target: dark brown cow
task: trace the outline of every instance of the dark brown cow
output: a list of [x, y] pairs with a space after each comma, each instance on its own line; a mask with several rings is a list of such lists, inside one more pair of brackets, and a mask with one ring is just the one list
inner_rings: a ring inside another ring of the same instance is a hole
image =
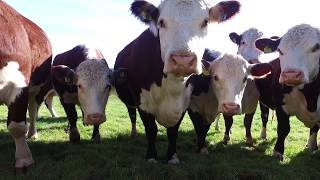
[[[15, 167], [20, 168], [27, 167], [34, 163], [34, 161], [30, 150], [26, 142], [25, 136], [28, 130], [26, 119], [26, 114], [29, 102], [29, 110], [33, 115], [37, 113], [38, 105], [34, 98], [39, 88], [46, 80], [50, 71], [52, 50], [51, 49], [51, 45], [46, 35], [41, 28], [20, 14], [11, 7], [2, 1], [0, 1], [0, 85], [0, 103], [7, 105], [9, 108], [7, 126], [8, 124], [8, 129], [15, 142], [16, 148], [15, 159], [16, 157]], [[30, 98], [27, 97], [30, 90]]]

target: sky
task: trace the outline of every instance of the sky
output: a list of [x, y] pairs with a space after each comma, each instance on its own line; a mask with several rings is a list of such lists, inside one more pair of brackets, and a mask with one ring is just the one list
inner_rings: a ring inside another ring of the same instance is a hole
[[[68, 50], [79, 44], [84, 44], [101, 49], [108, 63], [112, 68], [117, 55], [124, 47], [138, 36], [147, 27], [130, 14], [129, 8], [133, 0], [4, 0], [22, 14], [44, 29], [52, 43], [54, 55]], [[240, 13], [231, 20], [224, 23], [210, 25], [208, 38], [206, 40], [208, 48], [230, 53], [236, 53], [237, 48], [229, 39], [228, 34], [235, 31], [239, 34], [252, 27], [256, 27], [268, 37], [275, 35], [282, 36], [290, 28], [296, 25], [303, 23], [311, 24], [312, 26], [319, 27], [319, 15], [318, 11], [320, 2], [316, 0], [296, 0], [292, 1], [286, 0], [239, 0], [242, 5]], [[161, 0], [148, 0], [157, 7]], [[264, 59], [268, 61], [271, 57], [265, 55]], [[210, 0], [217, 3], [220, 1], [214, 0]]]

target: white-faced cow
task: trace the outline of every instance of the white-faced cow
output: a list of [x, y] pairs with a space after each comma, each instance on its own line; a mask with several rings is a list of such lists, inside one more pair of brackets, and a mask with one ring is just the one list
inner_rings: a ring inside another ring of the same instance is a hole
[[145, 1], [136, 1], [132, 3], [131, 8], [132, 13], [142, 21], [149, 25], [149, 29], [145, 31], [138, 37], [123, 49], [118, 55], [115, 64], [115, 71], [117, 71], [116, 90], [121, 100], [130, 108], [138, 108], [140, 115], [145, 127], [146, 134], [148, 141], [148, 147], [146, 157], [149, 162], [156, 162], [157, 154], [155, 146], [155, 142], [157, 133], [157, 127], [155, 120], [160, 124], [166, 127], [169, 142], [167, 154], [168, 163], [178, 164], [179, 160], [176, 151], [176, 141], [178, 134], [178, 130], [182, 117], [188, 106], [191, 93], [191, 87], [186, 87], [186, 81], [187, 77], [194, 73], [202, 73], [201, 57], [204, 51], [204, 39], [207, 34], [207, 26], [211, 23], [225, 21], [233, 16], [239, 11], [240, 5], [238, 1], [229, 1], [221, 2], [212, 7], [206, 0], [165, 0], [157, 7]]
[[[259, 59], [262, 52], [255, 47], [255, 41], [263, 36], [262, 32], [255, 28], [251, 28], [239, 35], [235, 31], [229, 34], [230, 39], [238, 46], [238, 50], [237, 54], [239, 54], [246, 60], [251, 64], [260, 63]], [[260, 102], [261, 117], [262, 123], [262, 127], [260, 135], [260, 138], [266, 139], [267, 135], [266, 132], [266, 128], [268, 120], [269, 109]], [[253, 145], [253, 140], [251, 134], [251, 128], [252, 120], [255, 112], [249, 114], [245, 114], [244, 123], [246, 130], [246, 137], [247, 141], [246, 141], [248, 145]], [[234, 119], [230, 116], [225, 115], [225, 121], [226, 127], [224, 139], [224, 143], [227, 144], [228, 140], [230, 139], [229, 134]], [[251, 96], [249, 104], [252, 104], [258, 101], [259, 96]], [[253, 85], [246, 88], [247, 92], [256, 92], [256, 87]], [[249, 87], [255, 88], [251, 90]]]
[[80, 135], [76, 125], [77, 119], [77, 113], [75, 107], [78, 103], [82, 111], [83, 115], [83, 123], [86, 125], [94, 125], [94, 130], [91, 138], [98, 143], [100, 140], [99, 125], [105, 121], [106, 121], [105, 110], [111, 87], [112, 76], [112, 72], [109, 68], [106, 61], [99, 50], [87, 48], [86, 46], [81, 45], [75, 47], [72, 49], [56, 56], [53, 61], [51, 73], [52, 77], [52, 81], [54, 88], [59, 95], [61, 104], [63, 106], [69, 122], [69, 137], [71, 142], [76, 142], [80, 141]]
[[292, 27], [282, 38], [276, 39], [258, 39], [255, 44], [257, 48], [265, 52], [272, 52], [277, 50], [279, 53], [279, 58], [271, 62], [274, 68], [273, 75], [267, 82], [256, 82], [257, 86], [260, 91], [262, 102], [270, 107], [274, 107], [276, 110], [278, 122], [277, 132], [278, 136], [274, 150], [274, 155], [282, 160], [284, 151], [284, 141], [290, 130], [289, 119], [290, 116], [295, 116], [308, 127], [311, 128], [310, 133], [310, 137], [308, 143], [308, 147], [312, 150], [317, 149], [317, 133], [319, 129], [320, 113], [320, 100], [319, 96], [320, 92], [320, 76], [319, 72], [320, 64], [320, 31], [318, 29], [306, 24], [303, 24]]
[[37, 110], [39, 105], [34, 96], [39, 90], [49, 76], [50, 72], [52, 54], [51, 45], [46, 35], [41, 28], [20, 14], [8, 5], [2, 1], [0, 1], [0, 83], [0, 103], [9, 106], [7, 126], [8, 124], [8, 129], [14, 140], [16, 148], [15, 157], [15, 167], [19, 169], [32, 165], [34, 162], [31, 152], [26, 142], [26, 135], [28, 128], [26, 121], [26, 116], [27, 108], [29, 108], [30, 118], [33, 114], [36, 118]]
[[[210, 125], [218, 113], [222, 113], [231, 117], [236, 114], [249, 113], [254, 114], [259, 96], [259, 94], [254, 84], [253, 78], [262, 78], [271, 72], [271, 66], [265, 63], [251, 64], [238, 55], [224, 54], [212, 61], [212, 59], [203, 59], [207, 62], [205, 66], [208, 72], [208, 76], [200, 75], [194, 75], [189, 79], [190, 83], [193, 88], [193, 92], [188, 111], [190, 117], [194, 124], [198, 138], [198, 146], [200, 153], [208, 153], [205, 144], [205, 138]], [[247, 130], [246, 134], [248, 139], [252, 136]]]

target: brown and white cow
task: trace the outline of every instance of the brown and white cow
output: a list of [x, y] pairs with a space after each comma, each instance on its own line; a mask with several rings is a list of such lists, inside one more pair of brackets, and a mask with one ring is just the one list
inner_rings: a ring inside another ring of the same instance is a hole
[[[295, 116], [308, 127], [311, 128], [310, 133], [310, 137], [308, 143], [308, 147], [312, 150], [318, 149], [317, 144], [317, 133], [319, 129], [320, 113], [320, 75], [319, 71], [320, 67], [320, 31], [319, 29], [306, 24], [302, 24], [293, 27], [279, 39], [270, 39], [266, 38], [257, 40], [255, 44], [257, 48], [265, 52], [272, 52], [277, 50], [279, 53], [279, 58], [272, 62], [275, 72], [272, 78], [267, 82], [261, 82], [257, 83], [258, 88], [261, 88], [260, 94], [268, 106], [271, 107], [270, 100], [274, 100], [274, 106], [276, 109], [278, 124], [277, 130], [278, 138], [274, 150], [274, 155], [282, 160], [284, 151], [284, 142], [286, 137], [290, 131], [289, 118], [291, 116]], [[272, 94], [262, 89], [272, 89]]]
[[[262, 32], [255, 28], [251, 28], [239, 35], [235, 32], [230, 33], [229, 36], [232, 42], [238, 46], [238, 50], [237, 54], [239, 54], [246, 60], [251, 64], [260, 63], [259, 59], [262, 52], [255, 47], [255, 41], [263, 36]], [[269, 109], [260, 102], [261, 117], [262, 123], [262, 127], [260, 135], [260, 138], [266, 139], [267, 135], [266, 132], [266, 128], [268, 120]], [[247, 145], [253, 145], [253, 140], [251, 134], [251, 126], [253, 117], [255, 112], [250, 113], [245, 115], [244, 119], [244, 123], [246, 130]], [[226, 127], [224, 139], [224, 143], [226, 144], [230, 138], [229, 133], [230, 135], [230, 131], [233, 121], [232, 116], [225, 115], [225, 121]], [[259, 97], [256, 93], [254, 96], [249, 96], [248, 103], [253, 104], [258, 102]], [[256, 88], [254, 84], [253, 84], [245, 89], [249, 92], [257, 92]]]
[[[206, 68], [208, 72], [208, 76], [200, 75], [195, 75], [189, 79], [190, 83], [193, 88], [193, 92], [188, 112], [193, 123], [198, 137], [198, 146], [200, 153], [206, 154], [207, 150], [205, 144], [205, 138], [211, 124], [215, 119], [218, 113], [222, 113], [231, 117], [236, 114], [241, 114], [245, 113], [252, 114], [255, 112], [258, 98], [259, 98], [259, 94], [255, 86], [253, 79], [258, 78], [263, 78], [271, 72], [271, 66], [265, 63], [253, 64], [249, 63], [239, 55], [225, 54], [213, 60], [203, 59], [206, 61]], [[246, 131], [247, 138], [252, 140], [250, 132]]]
[[51, 45], [46, 35], [41, 28], [20, 14], [4, 2], [0, 0], [0, 85], [0, 103], [9, 106], [7, 126], [8, 124], [8, 129], [14, 140], [16, 148], [15, 157], [15, 168], [21, 168], [28, 167], [34, 163], [32, 154], [26, 142], [26, 135], [28, 128], [26, 121], [26, 117], [27, 107], [29, 110], [30, 116], [36, 116], [39, 104], [35, 101], [35, 96], [48, 77], [50, 72], [52, 53]]
[[[155, 146], [155, 142], [157, 134], [157, 127], [155, 120], [160, 124], [166, 127], [169, 142], [167, 154], [167, 159], [169, 163], [176, 164], [180, 162], [176, 153], [176, 141], [178, 134], [178, 128], [184, 113], [188, 106], [191, 94], [191, 87], [186, 86], [186, 81], [187, 77], [194, 73], [202, 73], [201, 57], [204, 51], [204, 40], [208, 33], [207, 26], [211, 23], [225, 21], [233, 16], [239, 11], [240, 5], [238, 1], [225, 1], [213, 6], [204, 0], [165, 0], [157, 7], [145, 1], [136, 1], [132, 3], [131, 8], [132, 13], [143, 22], [150, 26], [148, 30], [145, 31], [138, 37], [128, 45], [118, 54], [114, 68], [117, 73], [115, 87], [120, 98], [129, 108], [130, 112], [134, 112], [137, 107], [141, 118], [144, 124], [148, 143], [146, 158], [149, 162], [156, 162], [157, 154]], [[135, 117], [133, 114], [129, 117]]]
[[99, 125], [106, 121], [105, 110], [111, 87], [112, 79], [112, 71], [108, 66], [106, 61], [101, 53], [98, 49], [90, 48], [83, 45], [79, 45], [68, 51], [57, 55], [54, 59], [51, 72], [53, 85], [60, 98], [60, 101], [67, 115], [69, 123], [69, 137], [71, 142], [75, 142], [80, 141], [80, 135], [76, 125], [77, 119], [77, 113], [74, 105], [79, 105], [83, 114], [83, 123], [86, 125], [94, 125], [94, 130], [91, 138], [98, 143], [100, 140]]

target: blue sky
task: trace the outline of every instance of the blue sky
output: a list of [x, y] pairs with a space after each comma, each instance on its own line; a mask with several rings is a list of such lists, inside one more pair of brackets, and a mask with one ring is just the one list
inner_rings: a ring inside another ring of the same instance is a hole
[[[101, 49], [110, 66], [113, 66], [117, 53], [127, 44], [140, 34], [146, 27], [130, 14], [129, 10], [130, 4], [133, 0], [4, 0], [25, 16], [37, 24], [47, 32], [53, 46], [54, 54], [63, 52], [79, 44], [87, 44]], [[319, 22], [319, 2], [315, 0], [294, 1], [276, 0], [240, 0], [242, 7], [241, 12], [229, 22], [217, 25], [210, 26], [210, 34], [207, 41], [207, 47], [225, 52], [236, 53], [236, 48], [228, 38], [228, 34], [233, 31], [240, 33], [251, 27], [256, 27], [262, 31], [267, 36], [277, 35], [280, 36], [286, 32], [292, 26], [303, 23], [308, 23], [314, 26], [318, 26]], [[156, 5], [160, 4], [160, 0], [149, 0]], [[213, 0], [211, 2], [220, 2]]]

